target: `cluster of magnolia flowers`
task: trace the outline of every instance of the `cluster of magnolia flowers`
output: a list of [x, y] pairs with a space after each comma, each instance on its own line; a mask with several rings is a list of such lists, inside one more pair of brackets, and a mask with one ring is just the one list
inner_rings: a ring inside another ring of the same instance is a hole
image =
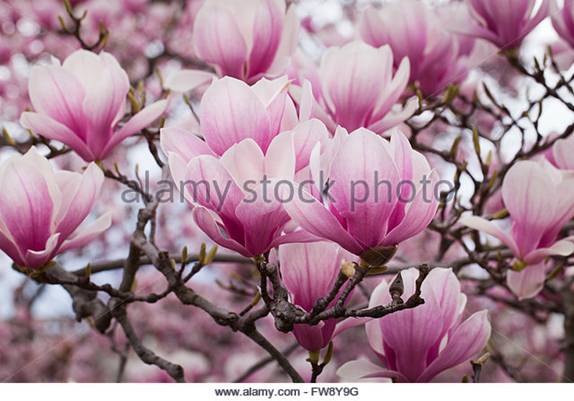
[[[423, 176], [434, 184], [440, 179], [425, 156], [412, 148], [402, 124], [419, 108], [414, 88], [425, 96], [437, 95], [450, 84], [462, 82], [471, 67], [474, 38], [483, 38], [503, 50], [513, 48], [547, 16], [554, 2], [546, 0], [534, 11], [536, 0], [473, 0], [456, 10], [458, 24], [447, 31], [441, 10], [431, 9], [418, 2], [408, 1], [365, 12], [358, 25], [359, 39], [325, 51], [318, 66], [296, 56], [298, 24], [294, 10], [280, 0], [227, 1], [206, 0], [197, 13], [192, 36], [195, 55], [213, 67], [213, 72], [183, 70], [167, 78], [166, 87], [174, 92], [201, 91], [198, 123], [193, 127], [166, 124], [159, 138], [174, 181], [188, 183], [181, 188], [191, 207], [189, 215], [206, 235], [222, 247], [252, 258], [271, 253], [281, 267], [281, 274], [295, 304], [308, 311], [331, 289], [345, 260], [378, 267], [403, 242], [423, 232], [435, 217], [439, 201], [436, 196], [426, 199], [419, 186]], [[0, 166], [0, 248], [22, 269], [44, 269], [57, 254], [86, 245], [112, 225], [108, 214], [80, 228], [95, 205], [105, 177], [96, 162], [103, 162], [122, 141], [149, 126], [166, 112], [170, 102], [163, 98], [124, 119], [130, 82], [126, 73], [111, 54], [77, 50], [59, 64], [34, 66], [29, 77], [29, 95], [33, 110], [22, 114], [20, 123], [34, 133], [66, 145], [89, 164], [82, 173], [56, 170], [36, 149], [11, 157]], [[422, 285], [423, 305], [364, 322], [370, 346], [385, 368], [360, 359], [341, 366], [339, 374], [348, 379], [390, 377], [400, 381], [428, 381], [446, 369], [469, 360], [485, 346], [491, 331], [485, 310], [463, 319], [466, 299], [452, 270], [435, 268]], [[460, 223], [497, 238], [513, 253], [513, 269], [508, 274], [508, 286], [521, 298], [533, 297], [540, 291], [550, 265], [547, 256], [574, 254], [574, 238], [557, 239], [561, 229], [574, 215], [574, 167], [568, 156], [574, 148], [574, 138], [558, 141], [546, 156], [548, 160], [520, 161], [511, 167], [502, 184], [502, 198], [509, 215], [510, 231], [480, 216], [464, 215]], [[311, 352], [321, 351], [348, 324], [331, 319], [314, 326], [295, 325], [294, 334], [300, 344]], [[566, 0], [563, 9], [553, 11], [553, 23], [561, 37], [574, 47], [574, 1]], [[265, 180], [287, 182], [302, 195], [283, 202], [285, 193], [261, 186]], [[370, 296], [371, 307], [391, 302], [387, 281], [383, 280]], [[415, 292], [416, 269], [402, 271], [405, 296]], [[388, 195], [383, 187], [369, 187], [374, 175], [397, 189], [402, 181], [414, 183]], [[210, 181], [226, 192], [217, 203], [207, 187], [191, 184]], [[360, 202], [352, 203], [357, 194], [351, 192], [357, 182], [365, 183]], [[247, 182], [256, 196], [254, 201], [245, 202]]]

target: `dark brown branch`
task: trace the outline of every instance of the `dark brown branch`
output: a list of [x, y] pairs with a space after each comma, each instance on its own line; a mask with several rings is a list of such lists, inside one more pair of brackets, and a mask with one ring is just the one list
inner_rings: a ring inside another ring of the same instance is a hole
[[141, 341], [137, 336], [127, 316], [125, 308], [119, 307], [113, 309], [115, 319], [116, 319], [121, 326], [132, 348], [143, 362], [150, 365], [154, 365], [160, 368], [170, 375], [176, 382], [185, 382], [184, 371], [181, 366], [170, 362], [163, 358], [157, 355], [152, 351], [143, 345]]
[[[99, 332], [103, 333], [109, 328], [111, 321], [111, 314], [109, 309], [101, 300], [97, 298], [97, 291], [83, 288], [75, 285], [80, 279], [76, 276], [68, 272], [54, 262], [42, 271], [26, 272], [35, 282], [42, 284], [61, 284], [68, 293], [72, 299], [72, 307], [78, 321], [89, 318], [93, 325]], [[14, 265], [14, 269], [23, 272], [20, 268]]]

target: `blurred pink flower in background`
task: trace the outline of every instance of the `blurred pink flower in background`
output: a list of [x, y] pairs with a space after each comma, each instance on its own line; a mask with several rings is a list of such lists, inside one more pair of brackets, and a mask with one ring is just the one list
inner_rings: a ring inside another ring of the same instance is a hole
[[[384, 47], [377, 49], [359, 41], [355, 41], [341, 47], [332, 47], [323, 55], [318, 73], [320, 82], [320, 98], [316, 99], [309, 84], [303, 86], [303, 90], [298, 97], [298, 102], [303, 114], [310, 107], [310, 115], [323, 121], [333, 133], [338, 124], [350, 131], [363, 127], [380, 133], [401, 123], [413, 114], [416, 108], [416, 102], [411, 102], [404, 108], [397, 104], [406, 88], [409, 74], [409, 62], [404, 58], [395, 74], [393, 70], [393, 55], [389, 47]], [[399, 111], [393, 107], [399, 107]]]
[[5, 252], [20, 266], [30, 268], [39, 268], [49, 262], [56, 254], [88, 244], [111, 225], [111, 216], [106, 213], [86, 228], [76, 229], [86, 219], [94, 204], [104, 179], [102, 171], [94, 164], [90, 164], [83, 174], [54, 170], [47, 159], [38, 154], [35, 148], [31, 148], [26, 154], [13, 156], [0, 166], [0, 184], [3, 189], [0, 193], [0, 248]]
[[[507, 277], [508, 285], [519, 298], [527, 298], [535, 296], [542, 288], [545, 278], [544, 258], [553, 255], [567, 256], [574, 253], [574, 238], [570, 237], [555, 241], [564, 224], [574, 216], [574, 176], [569, 173], [564, 173], [554, 168], [550, 164], [532, 161], [518, 161], [508, 172], [504, 179], [502, 187], [502, 196], [504, 204], [509, 213], [512, 224], [511, 233], [505, 232], [494, 223], [478, 216], [465, 215], [459, 220], [462, 224], [495, 237], [508, 247], [518, 260], [515, 264], [515, 270], [509, 270]], [[548, 196], [548, 194], [560, 194], [560, 196]]]
[[464, 29], [465, 33], [475, 37], [484, 39], [494, 44], [503, 50], [519, 47], [524, 37], [530, 33], [543, 19], [547, 17], [549, 12], [550, 0], [543, 0], [534, 14], [534, 12], [537, 0], [466, 0], [474, 21]]
[[158, 101], [142, 109], [119, 129], [118, 125], [125, 112], [126, 95], [129, 89], [129, 78], [112, 55], [104, 52], [97, 54], [83, 50], [78, 50], [68, 57], [62, 65], [36, 66], [32, 69], [29, 85], [30, 98], [35, 111], [22, 113], [21, 122], [23, 126], [47, 138], [61, 142], [70, 147], [86, 161], [102, 160], [108, 156], [112, 149], [126, 138], [146, 127], [163, 114], [167, 106], [167, 100]]
[[[230, 76], [253, 84], [263, 77], [276, 77], [285, 73], [291, 55], [297, 46], [299, 26], [293, 6], [286, 12], [285, 0], [247, 0], [239, 2], [232, 0], [206, 0], [198, 11], [193, 26], [192, 41], [196, 56], [214, 67], [218, 76]], [[190, 90], [209, 80], [209, 73], [193, 70], [183, 70], [170, 77], [167, 84], [170, 89], [182, 92]]]
[[560, 37], [570, 45], [570, 47], [574, 47], [574, 0], [564, 0], [564, 4], [562, 8], [560, 8], [555, 0], [550, 0], [550, 14], [553, 26]]
[[414, 0], [407, 0], [384, 5], [380, 10], [369, 9], [364, 11], [359, 21], [358, 28], [361, 38], [372, 46], [379, 47], [385, 45], [389, 45], [394, 56], [394, 67], [400, 69], [399, 62], [405, 58], [410, 61], [410, 70], [409, 83], [418, 84], [423, 94], [427, 96], [436, 96], [449, 85], [461, 82], [467, 75], [467, 59], [474, 46], [473, 40], [466, 39], [451, 33], [445, 29], [446, 18], [452, 19], [455, 11], [459, 14], [460, 10], [451, 5], [445, 10], [445, 15], [440, 17], [435, 10], [429, 9], [424, 3]]
[[[339, 368], [338, 374], [343, 380], [352, 381], [363, 379], [388, 377], [400, 382], [428, 382], [442, 372], [469, 360], [477, 354], [485, 347], [491, 332], [491, 327], [486, 310], [475, 313], [463, 321], [463, 314], [466, 303], [466, 296], [461, 292], [460, 283], [451, 269], [434, 268], [422, 284], [421, 292], [424, 304], [412, 309], [400, 311], [366, 323], [366, 331], [370, 346], [385, 367], [383, 368], [364, 359], [348, 362]], [[372, 293], [368, 307], [387, 305], [392, 302], [388, 282], [383, 280]], [[404, 286], [404, 300], [415, 292], [415, 284], [418, 274], [417, 269], [411, 268], [400, 272]]]

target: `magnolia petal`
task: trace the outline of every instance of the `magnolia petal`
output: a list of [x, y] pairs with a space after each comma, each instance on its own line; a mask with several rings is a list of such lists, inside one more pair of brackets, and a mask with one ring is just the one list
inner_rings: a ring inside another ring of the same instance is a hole
[[427, 382], [443, 371], [456, 366], [470, 359], [486, 346], [487, 341], [490, 337], [491, 327], [486, 310], [475, 313], [449, 334], [449, 338], [447, 344], [440, 352], [438, 356], [424, 371], [417, 381], [420, 382]]
[[216, 66], [220, 75], [228, 75], [233, 77], [242, 78], [244, 73], [244, 64], [247, 62], [248, 54], [247, 44], [234, 15], [228, 7], [215, 1], [207, 1], [200, 9], [195, 19], [192, 37], [192, 43], [196, 53], [200, 58], [211, 64]]
[[330, 135], [324, 123], [317, 119], [312, 119], [299, 123], [293, 130], [293, 136], [296, 158], [296, 162], [295, 171], [299, 171], [308, 165], [310, 161], [312, 151], [316, 144], [321, 143], [326, 143], [329, 139]]
[[277, 76], [284, 73], [290, 60], [290, 56], [295, 52], [298, 42], [300, 26], [296, 14], [296, 7], [290, 6], [286, 14], [283, 25], [283, 31], [281, 35], [281, 39], [272, 64], [267, 71], [267, 75], [272, 76]]
[[2, 190], [0, 194], [0, 215], [5, 233], [9, 232], [11, 237], [23, 253], [27, 250], [45, 250], [46, 242], [52, 235], [51, 230], [54, 210], [58, 207], [52, 196], [53, 191], [50, 187], [49, 177], [42, 169], [43, 165], [37, 165], [30, 157], [36, 152], [33, 147], [26, 156], [15, 155], [9, 158], [2, 166], [0, 170], [0, 183]]
[[101, 154], [113, 135], [113, 125], [124, 111], [124, 106], [130, 85], [128, 76], [113, 56], [103, 51], [92, 61], [93, 52], [80, 51], [72, 54], [66, 61], [63, 67], [72, 57], [86, 57], [85, 65], [91, 63], [95, 64], [88, 70], [97, 70], [97, 75], [88, 78], [91, 82], [85, 86], [86, 92], [83, 102], [83, 110], [88, 123], [86, 137], [86, 142], [94, 154]]
[[371, 45], [377, 47], [386, 42], [388, 43], [386, 32], [384, 28], [385, 23], [381, 18], [378, 10], [373, 7], [370, 7], [362, 12], [359, 18], [358, 25], [358, 32], [362, 40]]
[[174, 73], [167, 78], [165, 84], [165, 88], [177, 92], [188, 92], [208, 83], [215, 78], [215, 74], [205, 71], [184, 69]]
[[244, 245], [250, 256], [255, 256], [263, 254], [267, 252], [272, 248], [275, 238], [278, 236], [289, 219], [287, 214], [280, 205], [273, 201], [269, 202], [265, 202], [265, 200], [257, 198], [252, 204], [245, 201], [240, 203], [235, 210], [236, 217], [240, 221], [244, 231]]
[[321, 241], [321, 238], [317, 237], [310, 233], [304, 230], [298, 230], [294, 231], [287, 232], [280, 236], [275, 238], [272, 245], [274, 247], [284, 244], [293, 243], [307, 243]]
[[360, 326], [363, 326], [371, 320], [370, 318], [347, 318], [342, 321], [338, 322], [333, 333], [333, 338], [346, 331], [347, 330]]
[[[371, 119], [376, 120], [385, 117], [391, 110], [393, 105], [398, 102], [406, 89], [409, 81], [410, 73], [410, 64], [408, 58], [403, 58], [392, 80], [388, 86], [380, 96], [373, 116]], [[418, 99], [415, 105], [418, 106]], [[390, 57], [392, 63], [392, 54]], [[411, 115], [415, 112], [413, 109]], [[410, 117], [410, 114], [404, 118]], [[402, 114], [407, 114], [403, 112]]]
[[[366, 333], [369, 345], [378, 355], [384, 355], [382, 331], [380, 323], [378, 319], [374, 319], [367, 322], [365, 326]], [[388, 284], [386, 280], [381, 280], [381, 283], [372, 291], [369, 303], [369, 308], [371, 308], [382, 305], [386, 305], [390, 303], [391, 297], [388, 291]]]
[[135, 115], [119, 130], [115, 132], [106, 146], [100, 156], [101, 159], [105, 158], [111, 151], [114, 147], [128, 137], [138, 132], [152, 123], [164, 113], [168, 105], [168, 101], [164, 99], [153, 103], [147, 106]]
[[208, 155], [203, 155], [192, 159], [187, 165], [185, 169], [185, 176], [181, 186], [185, 184], [185, 188], [180, 188], [186, 192], [186, 197], [194, 204], [200, 205], [218, 214], [227, 218], [233, 219], [235, 215], [235, 210], [237, 206], [243, 198], [243, 194], [240, 187], [226, 168], [221, 159]]
[[546, 268], [544, 262], [538, 263], [540, 264], [528, 266], [523, 270], [519, 272], [510, 269], [507, 273], [507, 283], [509, 287], [519, 300], [522, 300], [535, 297], [543, 288], [546, 277]]
[[202, 155], [212, 155], [213, 153], [205, 141], [201, 140], [198, 136], [191, 132], [179, 127], [167, 127], [160, 130], [160, 146], [165, 154], [176, 153], [184, 160], [188, 162], [193, 158]]
[[414, 114], [418, 107], [418, 100], [412, 98], [406, 101], [406, 105], [402, 107], [397, 111], [391, 111], [382, 119], [370, 125], [369, 124], [369, 129], [376, 133], [380, 134], [384, 134], [386, 130], [397, 126], [405, 121], [409, 118]]
[[564, 239], [557, 242], [550, 247], [546, 248], [538, 249], [530, 253], [524, 258], [524, 262], [531, 264], [537, 264], [541, 262], [545, 257], [554, 255], [561, 256], [568, 256], [574, 253], [574, 238], [571, 237]]
[[492, 236], [500, 240], [504, 244], [512, 251], [514, 255], [518, 256], [518, 249], [513, 239], [499, 228], [492, 222], [485, 219], [481, 217], [469, 215], [463, 215], [459, 221], [461, 224], [473, 229], [483, 232]]
[[[430, 200], [425, 197], [429, 194], [426, 194], [419, 185], [414, 194], [415, 198], [406, 205], [406, 213], [402, 221], [389, 232], [383, 240], [383, 244], [388, 246], [395, 245], [422, 232], [431, 222], [435, 215], [438, 208], [438, 200], [434, 194], [430, 194]], [[439, 178], [435, 170], [429, 172], [427, 177], [431, 183], [430, 187], [435, 188]]]
[[323, 93], [330, 110], [336, 122], [349, 130], [353, 130], [365, 126], [384, 87], [388, 83], [392, 68], [392, 63], [388, 65], [388, 49], [377, 49], [359, 41], [354, 41], [340, 48], [331, 48], [324, 56], [321, 62], [320, 71]]
[[[329, 242], [316, 242], [307, 244], [286, 244], [279, 247], [278, 255], [283, 279], [287, 289], [293, 298], [293, 302], [310, 313], [317, 299], [327, 296], [339, 273], [341, 264], [341, 255], [336, 244]], [[323, 267], [317, 270], [318, 265]]]
[[543, 0], [536, 14], [531, 18], [529, 20], [523, 29], [523, 36], [529, 33], [543, 20], [549, 15], [550, 5], [550, 0]]
[[294, 177], [296, 164], [295, 137], [293, 132], [283, 132], [273, 139], [267, 151], [267, 154], [265, 158], [265, 172], [271, 177], [285, 180], [292, 181]]
[[84, 134], [85, 126], [85, 117], [81, 107], [85, 96], [84, 89], [78, 80], [72, 75], [66, 72], [65, 68], [55, 65], [50, 66], [36, 66], [32, 68], [28, 87], [31, 102], [35, 110], [66, 126], [79, 136]]
[[355, 382], [361, 379], [370, 378], [389, 378], [399, 376], [401, 375], [397, 372], [391, 371], [383, 368], [365, 359], [356, 360], [350, 361], [342, 365], [337, 371], [337, 375], [344, 381], [351, 382]]
[[231, 250], [235, 251], [247, 257], [253, 256], [240, 244], [234, 240], [224, 236], [220, 228], [208, 210], [201, 206], [197, 206], [193, 210], [192, 214], [195, 221], [201, 230], [210, 238], [219, 245]]
[[[426, 302], [418, 307], [393, 313], [379, 319], [385, 353], [385, 357], [388, 362], [387, 366], [399, 371], [411, 381], [417, 381], [438, 350], [438, 346], [453, 323], [453, 316], [458, 309], [460, 289], [457, 279], [451, 269], [435, 268], [429, 274], [423, 283], [421, 296]], [[414, 268], [400, 271], [404, 287], [403, 300], [415, 292], [415, 285], [419, 272]], [[419, 334], [425, 332], [425, 337]]]
[[253, 89], [243, 82], [229, 77], [224, 77], [211, 85], [203, 95], [200, 108], [200, 117], [202, 133], [207, 143], [214, 153], [222, 155], [232, 146], [248, 138], [253, 139], [265, 153], [273, 134], [270, 127], [270, 120], [265, 105]]
[[257, 186], [266, 173], [266, 165], [265, 167], [266, 158], [261, 149], [253, 139], [249, 138], [231, 146], [223, 155], [220, 160], [223, 165], [234, 180], [244, 190], [248, 189], [248, 183], [252, 182], [253, 186]]
[[555, 142], [552, 148], [551, 157], [552, 155], [556, 166], [561, 169], [566, 170], [574, 170], [574, 163], [571, 156], [574, 145], [574, 135], [564, 139], [560, 139]]
[[63, 252], [67, 250], [79, 248], [85, 246], [96, 238], [110, 227], [112, 223], [112, 213], [108, 212], [101, 216], [92, 223], [78, 230], [63, 243], [59, 251]]
[[49, 139], [58, 141], [70, 147], [81, 157], [87, 161], [94, 161], [95, 157], [93, 153], [87, 145], [77, 134], [61, 123], [45, 115], [32, 112], [24, 112], [21, 116], [20, 123], [26, 128]]
[[[338, 220], [318, 201], [309, 193], [293, 182], [293, 186], [296, 190], [296, 194], [290, 202], [285, 202], [283, 206], [292, 219], [303, 229], [320, 238], [331, 240], [337, 243], [350, 252], [356, 255], [360, 255], [365, 249], [343, 228]], [[281, 199], [287, 199], [291, 194], [285, 193], [285, 189], [280, 190]]]
[[[389, 218], [398, 200], [396, 192], [400, 178], [396, 165], [391, 154], [391, 146], [386, 140], [366, 129], [362, 128], [352, 132], [344, 142], [334, 158], [330, 169], [329, 178], [332, 182], [329, 192], [334, 200], [333, 205], [339, 213], [347, 222], [347, 230], [359, 242], [368, 248], [372, 248], [380, 245], [384, 235], [387, 231]], [[357, 163], [357, 160], [368, 160], [368, 163]]]
[[252, 90], [263, 104], [268, 109], [271, 105], [282, 93], [286, 93], [290, 83], [288, 78], [285, 74], [284, 76], [275, 79], [269, 80], [271, 79], [262, 78], [255, 83], [251, 88]]
[[188, 162], [182, 158], [179, 154], [172, 152], [168, 154], [168, 163], [172, 179], [178, 191], [184, 198], [188, 200], [189, 204], [193, 205], [194, 201], [193, 197], [185, 190], [186, 173], [186, 169]]
[[284, 3], [273, 0], [262, 0], [256, 3], [258, 6], [255, 11], [254, 19], [252, 29], [252, 45], [250, 50], [248, 68], [249, 66], [248, 76], [252, 77], [257, 75], [265, 73], [272, 63], [274, 59], [280, 43], [283, 29], [284, 19]]
[[6, 228], [0, 219], [0, 249], [6, 253], [17, 265], [25, 265], [24, 257], [21, 251], [17, 245], [14, 241], [10, 233]]
[[56, 231], [61, 233], [62, 237], [66, 238], [81, 224], [91, 211], [96, 200], [100, 192], [101, 187], [104, 181], [104, 175], [100, 168], [94, 163], [90, 163], [84, 173], [80, 175], [76, 173], [60, 172], [56, 177], [61, 177], [59, 183], [62, 193], [66, 195], [63, 199], [57, 214], [56, 221]]
[[51, 236], [47, 241], [44, 249], [39, 251], [27, 250], [24, 257], [25, 263], [25, 267], [32, 268], [36, 268], [41, 267], [50, 261], [56, 251], [59, 244], [60, 234], [56, 233]]
[[[545, 170], [540, 163], [532, 161], [519, 161], [509, 169], [502, 186], [502, 193], [505, 205], [513, 219], [522, 229], [514, 234], [519, 248], [528, 248], [527, 243], [537, 243], [545, 229], [552, 224], [556, 217], [556, 203], [552, 197], [547, 196], [554, 191], [554, 187]], [[521, 247], [521, 240], [526, 243]]]

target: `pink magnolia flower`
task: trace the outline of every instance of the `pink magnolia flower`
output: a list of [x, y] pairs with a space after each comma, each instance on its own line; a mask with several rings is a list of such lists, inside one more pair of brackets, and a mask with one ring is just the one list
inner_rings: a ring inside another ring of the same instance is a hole
[[[230, 76], [252, 84], [262, 77], [276, 77], [284, 73], [288, 65], [290, 55], [296, 48], [299, 28], [294, 8], [290, 7], [286, 14], [285, 0], [206, 0], [199, 10], [194, 23], [192, 39], [195, 52], [197, 56], [214, 67], [218, 76]], [[170, 89], [185, 92], [210, 80], [210, 74], [203, 71], [183, 70], [168, 79], [167, 85]]]
[[86, 161], [101, 160], [108, 156], [114, 147], [122, 141], [153, 122], [163, 113], [167, 106], [167, 101], [163, 100], [153, 103], [136, 114], [119, 129], [119, 123], [124, 114], [126, 96], [129, 90], [129, 78], [112, 55], [104, 52], [97, 54], [83, 50], [78, 50], [65, 59], [63, 65], [37, 66], [33, 67], [29, 83], [30, 100], [36, 112], [24, 112], [20, 121], [23, 126], [49, 139], [56, 140], [63, 143], [71, 148]]
[[[466, 77], [468, 69], [466, 63], [469, 55], [474, 45], [473, 41], [468, 41], [449, 32], [444, 28], [446, 22], [442, 19], [431, 9], [421, 2], [413, 0], [404, 0], [386, 5], [380, 9], [367, 9], [362, 15], [359, 22], [359, 34], [363, 40], [376, 48], [387, 44], [392, 50], [395, 62], [395, 68], [400, 68], [399, 60], [408, 59], [410, 63], [410, 71], [409, 84], [417, 83], [424, 95], [429, 96], [438, 95], [450, 84], [459, 83]], [[449, 5], [448, 14], [451, 19], [454, 5]]]
[[[201, 141], [198, 137], [184, 133], [179, 129], [166, 128], [162, 130], [161, 139], [163, 147], [166, 153], [171, 151], [180, 152], [187, 148], [195, 154], [206, 154], [222, 155], [233, 145], [238, 143], [247, 138], [252, 138], [265, 153], [271, 142], [280, 132], [293, 128], [297, 121], [296, 109], [287, 93], [289, 83], [286, 76], [273, 80], [262, 79], [252, 86], [231, 77], [225, 77], [213, 82], [201, 99], [199, 118], [201, 122], [200, 130], [205, 142]], [[184, 141], [188, 141], [190, 146], [182, 146]]]
[[513, 48], [518, 47], [526, 35], [527, 35], [548, 15], [550, 0], [543, 0], [536, 13], [533, 13], [537, 0], [466, 0], [474, 21], [464, 31], [465, 33], [475, 37], [481, 38], [491, 42], [502, 49]]
[[333, 133], [338, 125], [350, 131], [363, 127], [379, 133], [399, 124], [412, 115], [416, 108], [416, 102], [411, 102], [404, 108], [397, 111], [394, 107], [407, 87], [409, 72], [409, 62], [405, 59], [401, 62], [397, 72], [393, 75], [393, 54], [388, 46], [377, 49], [359, 41], [355, 41], [341, 47], [331, 47], [322, 57], [319, 72], [321, 94], [319, 100], [314, 97], [310, 85], [304, 85], [303, 91], [297, 96], [301, 113], [322, 120]]
[[550, 13], [553, 25], [558, 35], [572, 47], [574, 47], [574, 0], [564, 0], [564, 4], [561, 10], [555, 0], [550, 0]]
[[[554, 255], [567, 256], [574, 253], [574, 236], [557, 241], [557, 237], [564, 224], [574, 216], [574, 176], [555, 169], [550, 164], [531, 161], [519, 161], [509, 170], [502, 185], [502, 197], [512, 223], [511, 233], [504, 231], [494, 223], [478, 216], [465, 215], [461, 219], [462, 224], [495, 237], [508, 247], [517, 259], [515, 266], [518, 271], [509, 271], [507, 278], [509, 287], [520, 298], [534, 297], [543, 287], [545, 275], [544, 258]], [[560, 194], [560, 196], [549, 196], [549, 194]]]
[[306, 241], [312, 238], [308, 233], [297, 231], [283, 235], [284, 228], [289, 221], [289, 217], [269, 180], [277, 179], [289, 182], [294, 178], [296, 161], [292, 132], [286, 132], [273, 138], [265, 154], [253, 139], [248, 138], [232, 146], [219, 158], [208, 154], [204, 154], [194, 157], [188, 162], [176, 152], [169, 152], [169, 165], [175, 182], [193, 208], [193, 217], [198, 226], [214, 241], [223, 247], [236, 251], [245, 256], [252, 257], [263, 254], [282, 243]]
[[[279, 246], [278, 255], [283, 281], [292, 298], [292, 302], [308, 312], [312, 310], [315, 302], [319, 299], [328, 295], [340, 272], [342, 262], [354, 260], [353, 255], [349, 254], [335, 244], [327, 242], [316, 242], [307, 244], [287, 244]], [[295, 325], [293, 332], [300, 345], [310, 351], [319, 351], [328, 345], [334, 336], [339, 333], [336, 331], [337, 319], [330, 319], [313, 326], [305, 325]]]
[[[310, 195], [306, 186], [302, 196], [296, 196], [289, 202], [284, 203], [286, 210], [296, 223], [315, 236], [338, 243], [341, 247], [358, 256], [382, 247], [393, 247], [424, 230], [433, 218], [438, 206], [436, 195], [432, 195], [426, 185], [436, 183], [437, 177], [436, 172], [432, 171], [425, 157], [412, 149], [406, 137], [398, 129], [392, 134], [390, 142], [363, 127], [350, 134], [339, 130], [334, 140], [338, 143], [320, 161], [316, 152], [311, 155], [310, 165], [313, 171], [314, 185], [318, 187], [318, 193], [326, 193], [324, 202]], [[321, 187], [328, 182], [330, 186]]]
[[0, 166], [0, 184], [3, 189], [0, 193], [0, 247], [19, 266], [30, 268], [39, 268], [49, 262], [54, 256], [67, 250], [84, 246], [108, 228], [111, 224], [111, 216], [107, 214], [102, 216], [86, 228], [77, 229], [90, 212], [95, 202], [104, 179], [102, 171], [93, 163], [89, 165], [83, 174], [54, 170], [49, 162], [32, 148], [24, 155], [14, 155]]
[[[484, 348], [490, 336], [491, 329], [486, 310], [476, 312], [464, 321], [463, 314], [466, 303], [466, 296], [461, 292], [460, 283], [451, 269], [435, 268], [429, 274], [422, 285], [421, 292], [425, 303], [412, 309], [400, 311], [366, 323], [366, 333], [371, 347], [385, 368], [365, 360], [357, 360], [348, 362], [339, 368], [338, 375], [347, 380], [374, 378], [392, 378], [400, 382], [428, 382], [442, 372], [469, 360]], [[389, 291], [389, 283], [383, 280], [371, 295], [369, 307], [390, 304], [392, 300]], [[414, 267], [400, 272], [404, 285], [403, 300], [413, 294], [418, 273]]]
[[200, 107], [200, 126], [196, 128], [202, 139], [188, 129], [176, 126], [162, 128], [160, 137], [161, 147], [166, 154], [175, 153], [186, 163], [198, 155], [206, 155], [221, 156], [231, 147], [245, 139], [252, 139], [265, 155], [274, 138], [282, 132], [292, 130], [296, 159], [295, 172], [299, 172], [308, 165], [313, 146], [318, 142], [325, 142], [329, 137], [329, 133], [323, 123], [316, 119], [312, 119], [300, 122], [293, 102], [286, 92], [289, 84], [286, 76], [273, 80], [262, 79], [252, 86], [233, 78], [225, 77], [214, 82], [203, 95]]

